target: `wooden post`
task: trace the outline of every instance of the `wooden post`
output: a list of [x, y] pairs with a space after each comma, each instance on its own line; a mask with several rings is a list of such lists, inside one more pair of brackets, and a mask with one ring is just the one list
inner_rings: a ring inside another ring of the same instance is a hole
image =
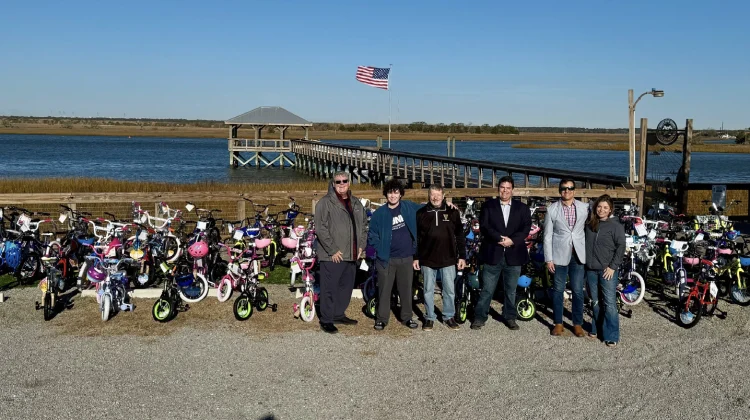
[[424, 184], [426, 184], [425, 173], [425, 169], [424, 162], [422, 158], [420, 158], [420, 167], [421, 173], [420, 182]]
[[456, 139], [454, 135], [452, 138], [453, 145], [452, 146], [452, 157], [455, 157], [456, 155]]
[[478, 179], [477, 188], [482, 188], [483, 172], [483, 168], [479, 167], [478, 170]]
[[245, 201], [244, 199], [242, 200], [238, 200], [237, 203], [237, 220], [244, 220], [246, 216], [245, 209]]
[[450, 157], [451, 155], [451, 136], [447, 136], [447, 156]]
[[493, 168], [492, 175], [492, 188], [497, 188], [497, 175], [495, 170]]
[[636, 201], [639, 211], [638, 215], [642, 217], [647, 181], [647, 164], [648, 146], [647, 141], [648, 123], [647, 118], [641, 118], [640, 135], [639, 167], [638, 174], [637, 197]]
[[441, 183], [441, 186], [445, 187], [445, 162], [440, 162]]
[[464, 170], [464, 188], [469, 188], [469, 176], [470, 170], [467, 164], [463, 166]]
[[686, 129], [683, 147], [683, 158], [681, 171], [679, 171], [677, 178], [677, 186], [679, 189], [679, 198], [680, 210], [683, 214], [687, 214], [688, 204], [688, 195], [691, 155], [691, 148], [693, 133], [693, 119], [686, 119]]

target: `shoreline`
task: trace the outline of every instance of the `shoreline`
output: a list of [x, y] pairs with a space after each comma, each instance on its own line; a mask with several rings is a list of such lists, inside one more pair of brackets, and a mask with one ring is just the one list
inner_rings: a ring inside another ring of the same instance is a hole
[[[76, 136], [188, 138], [210, 138], [226, 140], [229, 133], [229, 128], [173, 127], [139, 127], [116, 125], [101, 125], [95, 128], [83, 125], [75, 125], [69, 128], [44, 124], [19, 123], [11, 127], [0, 126], [0, 134], [37, 135]], [[575, 134], [553, 133], [489, 134], [463, 133], [403, 133], [391, 132], [391, 139], [401, 141], [412, 140], [445, 142], [448, 136], [456, 136], [456, 142], [467, 141], [514, 142], [524, 141], [591, 142], [627, 142], [627, 134], [591, 134], [585, 133]], [[310, 130], [309, 138], [314, 139], [333, 140], [374, 141], [379, 134], [387, 142], [388, 132], [351, 132]], [[289, 129], [286, 137], [291, 139], [304, 137], [304, 131]], [[249, 129], [240, 129], [239, 138], [254, 138], [254, 133]], [[263, 139], [279, 139], [277, 134], [264, 133]]]

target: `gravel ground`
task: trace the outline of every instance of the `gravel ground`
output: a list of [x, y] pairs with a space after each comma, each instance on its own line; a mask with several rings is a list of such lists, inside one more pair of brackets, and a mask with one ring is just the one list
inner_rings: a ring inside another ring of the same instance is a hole
[[[382, 417], [387, 418], [661, 418], [750, 418], [750, 369], [746, 358], [750, 342], [749, 309], [723, 303], [727, 319], [707, 318], [688, 331], [674, 324], [660, 304], [641, 303], [629, 318], [621, 318], [621, 344], [613, 350], [589, 338], [550, 337], [547, 316], [525, 323], [515, 332], [492, 320], [480, 331], [471, 331], [466, 324], [458, 332], [436, 325], [434, 332], [410, 331], [393, 320], [383, 333], [374, 333], [371, 322], [360, 313], [362, 302], [354, 299], [348, 312], [361, 321], [357, 326], [341, 326], [342, 333], [332, 336], [319, 332], [316, 323], [306, 324], [291, 317], [291, 294], [281, 286], [270, 286], [271, 297], [280, 303], [280, 311], [259, 313], [243, 324], [233, 319], [230, 304], [200, 302], [166, 326], [149, 321], [152, 301], [145, 301], [132, 313], [120, 314], [105, 324], [99, 319], [93, 299], [74, 297], [75, 306], [45, 324], [32, 304], [39, 297], [36, 288], [6, 291], [7, 302], [0, 303], [0, 374], [3, 392], [0, 396], [0, 419], [179, 418], [261, 419]], [[289, 329], [261, 327], [272, 323]]]

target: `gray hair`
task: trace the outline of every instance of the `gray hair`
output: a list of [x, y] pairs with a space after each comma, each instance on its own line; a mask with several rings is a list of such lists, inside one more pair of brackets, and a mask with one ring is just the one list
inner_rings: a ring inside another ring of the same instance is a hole
[[432, 184], [429, 186], [429, 190], [428, 194], [432, 191], [437, 191], [443, 193], [444, 193], [444, 187], [438, 184]]
[[347, 180], [351, 179], [349, 177], [349, 173], [344, 171], [338, 171], [334, 173], [333, 178], [334, 179], [337, 177], [345, 176]]

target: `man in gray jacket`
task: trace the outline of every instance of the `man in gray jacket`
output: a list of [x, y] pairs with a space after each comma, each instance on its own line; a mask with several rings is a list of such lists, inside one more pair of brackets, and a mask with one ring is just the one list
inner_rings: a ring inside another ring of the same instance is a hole
[[573, 294], [572, 319], [575, 335], [582, 338], [585, 334], [583, 328], [583, 305], [584, 265], [586, 261], [585, 235], [584, 228], [589, 212], [589, 205], [575, 199], [575, 181], [568, 179], [562, 179], [559, 184], [560, 200], [550, 205], [547, 210], [544, 228], [544, 241], [543, 250], [548, 270], [554, 274], [553, 303], [553, 309], [554, 327], [551, 334], [557, 337], [564, 334], [563, 319], [563, 294], [569, 276]]
[[317, 238], [317, 253], [320, 264], [320, 311], [319, 316], [321, 329], [328, 333], [334, 333], [338, 331], [334, 323], [354, 325], [358, 322], [345, 316], [345, 312], [350, 302], [356, 274], [356, 262], [366, 243], [366, 217], [364, 208], [360, 201], [352, 195], [349, 186], [349, 175], [345, 172], [336, 172], [329, 186], [328, 192], [315, 206], [315, 226]]

